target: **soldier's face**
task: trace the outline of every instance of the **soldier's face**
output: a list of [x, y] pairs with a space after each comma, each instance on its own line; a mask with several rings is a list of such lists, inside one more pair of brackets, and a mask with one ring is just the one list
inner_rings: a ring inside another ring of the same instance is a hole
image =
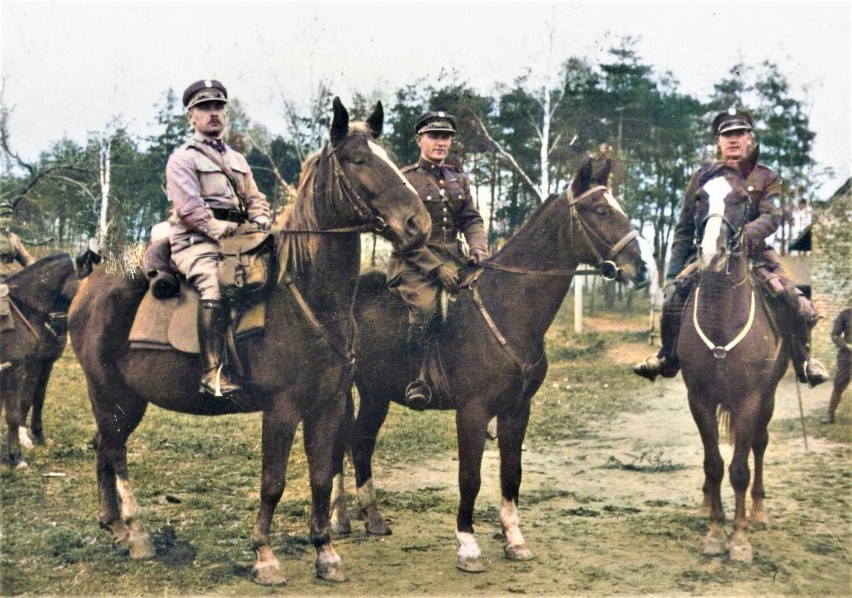
[[417, 143], [421, 150], [421, 157], [438, 164], [442, 164], [447, 157], [452, 140], [452, 134], [448, 132], [427, 132], [417, 136]]
[[751, 148], [752, 135], [750, 131], [743, 129], [723, 133], [717, 136], [717, 141], [722, 159], [726, 162], [736, 162], [745, 157]]
[[221, 137], [224, 133], [227, 127], [228, 121], [225, 103], [214, 101], [200, 104], [190, 109], [188, 116], [189, 121], [196, 131], [204, 135], [211, 137]]

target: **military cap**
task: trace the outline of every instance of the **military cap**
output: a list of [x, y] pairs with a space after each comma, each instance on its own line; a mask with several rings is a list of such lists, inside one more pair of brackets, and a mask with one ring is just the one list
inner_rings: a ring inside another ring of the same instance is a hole
[[10, 203], [4, 202], [0, 204], [0, 217], [5, 216], [14, 216], [14, 206]]
[[448, 113], [443, 111], [433, 111], [425, 114], [418, 119], [415, 126], [415, 133], [420, 134], [431, 132], [449, 132], [455, 134], [456, 130], [455, 117]]
[[753, 127], [752, 118], [748, 113], [731, 108], [727, 111], [718, 113], [713, 121], [712, 128], [714, 137], [730, 131], [739, 130], [746, 130], [751, 131]]
[[206, 80], [199, 80], [189, 86], [185, 91], [182, 98], [184, 106], [189, 109], [201, 103], [215, 101], [227, 103], [227, 90], [219, 81], [210, 79]]

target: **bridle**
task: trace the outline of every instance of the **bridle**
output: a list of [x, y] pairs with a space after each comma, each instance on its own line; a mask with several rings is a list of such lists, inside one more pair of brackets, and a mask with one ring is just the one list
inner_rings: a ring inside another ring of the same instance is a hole
[[[609, 249], [605, 259], [595, 242], [602, 246], [606, 246], [607, 242], [591, 229], [576, 209], [576, 204], [599, 191], [608, 189], [603, 185], [598, 185], [590, 188], [578, 196], [574, 197], [570, 189], [566, 193], [570, 216], [569, 225], [569, 248], [574, 254], [575, 240], [575, 229], [579, 230], [587, 246], [595, 257], [598, 268], [602, 277], [606, 280], [611, 281], [616, 279], [621, 270], [614, 261], [616, 256], [624, 249], [640, 234], [635, 228], [627, 233]], [[504, 265], [491, 260], [479, 263], [480, 267], [520, 274], [532, 274], [546, 276], [569, 276], [574, 274], [576, 270], [564, 268], [560, 269], [534, 270]]]

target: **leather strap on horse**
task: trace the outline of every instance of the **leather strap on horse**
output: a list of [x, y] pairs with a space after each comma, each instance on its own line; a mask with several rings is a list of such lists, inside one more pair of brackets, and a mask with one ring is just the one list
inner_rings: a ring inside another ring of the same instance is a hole
[[723, 347], [714, 345], [704, 333], [699, 324], [698, 319], [698, 304], [700, 287], [696, 285], [695, 294], [693, 316], [693, 322], [696, 332], [700, 338], [711, 351], [714, 357], [718, 359], [723, 359], [731, 349], [732, 349], [745, 337], [751, 328], [754, 320], [755, 310], [755, 295], [753, 287], [751, 290], [751, 296], [749, 317], [745, 326], [741, 331], [733, 340]]
[[525, 385], [528, 373], [532, 371], [541, 361], [544, 357], [545, 353], [543, 352], [536, 362], [531, 364], [522, 359], [510, 345], [493, 320], [483, 302], [480, 294], [478, 290], [477, 278], [482, 271], [480, 269], [468, 285], [471, 292], [473, 301], [493, 335], [504, 350], [516, 364], [521, 371]]
[[22, 320], [26, 326], [38, 340], [39, 338], [38, 332], [36, 330], [26, 317], [17, 306], [14, 300], [10, 297], [8, 297], [9, 304]]
[[295, 283], [292, 277], [288, 274], [284, 274], [283, 279], [286, 284], [293, 295], [297, 303], [312, 326], [317, 329], [331, 347], [346, 360], [349, 365], [353, 365], [355, 361], [355, 354], [354, 349], [355, 339], [354, 335], [347, 347], [330, 333], [319, 321], [313, 311], [305, 300]]

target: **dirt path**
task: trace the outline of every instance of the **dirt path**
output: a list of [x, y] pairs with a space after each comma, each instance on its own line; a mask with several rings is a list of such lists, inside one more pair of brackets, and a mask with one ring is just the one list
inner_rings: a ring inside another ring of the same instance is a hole
[[[392, 508], [385, 510], [392, 520], [394, 535], [380, 540], [357, 533], [339, 545], [357, 586], [380, 588], [384, 594], [462, 595], [467, 594], [679, 595], [852, 595], [848, 555], [851, 475], [848, 446], [814, 436], [820, 430], [809, 430], [808, 451], [804, 450], [795, 385], [789, 374], [779, 386], [766, 464], [767, 507], [771, 520], [769, 530], [753, 530], [754, 564], [746, 565], [701, 556], [702, 539], [707, 529], [707, 518], [696, 511], [701, 499], [703, 453], [680, 378], [636, 386], [637, 398], [647, 409], [623, 415], [606, 426], [568, 442], [541, 445], [531, 438], [525, 449], [521, 512], [522, 529], [537, 558], [529, 563], [517, 563], [504, 560], [500, 543], [498, 459], [496, 444], [488, 443], [483, 465], [483, 485], [477, 505], [476, 531], [484, 556], [490, 561], [489, 570], [478, 576], [455, 571], [454, 513], [457, 498], [455, 458], [433, 459], [415, 466], [376, 468], [376, 485], [390, 494], [410, 492], [417, 496], [439, 495], [443, 500], [426, 506], [415, 519], [398, 520]], [[827, 403], [830, 387], [802, 391], [806, 414], [822, 413]], [[733, 494], [726, 476], [722, 494], [729, 518], [733, 511]], [[633, 360], [633, 352], [622, 350], [614, 359]], [[377, 566], [371, 557], [384, 560], [390, 571]], [[386, 562], [395, 549], [402, 551], [398, 560]], [[727, 465], [731, 450], [723, 445], [722, 452]], [[345, 544], [359, 544], [351, 553]]]

